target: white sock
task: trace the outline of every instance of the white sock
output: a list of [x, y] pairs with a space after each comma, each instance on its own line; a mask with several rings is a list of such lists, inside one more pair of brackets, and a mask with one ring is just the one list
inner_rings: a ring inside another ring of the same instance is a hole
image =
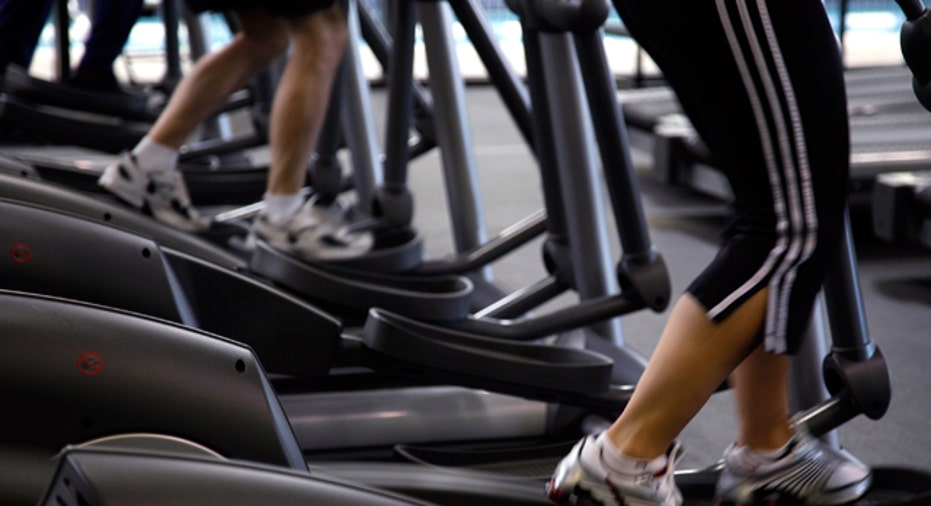
[[278, 226], [286, 222], [299, 211], [304, 202], [303, 196], [299, 193], [291, 195], [273, 195], [267, 193], [263, 195], [264, 209], [263, 213], [272, 226]]
[[652, 473], [660, 470], [666, 466], [667, 460], [666, 455], [661, 455], [653, 459], [638, 459], [627, 456], [618, 451], [606, 436], [603, 435], [598, 438], [597, 443], [601, 448], [601, 456], [602, 462], [606, 468], [619, 474], [632, 475], [638, 475], [648, 471]]
[[175, 170], [178, 159], [179, 153], [176, 149], [160, 144], [145, 136], [132, 151], [138, 166], [144, 172], [157, 172]]
[[788, 450], [789, 445], [793, 442], [794, 438], [792, 438], [781, 447], [773, 450], [757, 450], [745, 445], [740, 446], [741, 451], [740, 455], [742, 463], [752, 465], [759, 465], [769, 462], [773, 462], [778, 460], [785, 455]]

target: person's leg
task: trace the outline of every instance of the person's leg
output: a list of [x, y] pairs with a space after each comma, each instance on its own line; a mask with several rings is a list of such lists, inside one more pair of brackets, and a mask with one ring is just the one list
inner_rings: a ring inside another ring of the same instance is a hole
[[142, 10], [143, 0], [96, 0], [92, 11], [91, 30], [84, 44], [85, 50], [80, 62], [74, 73], [72, 80], [75, 84], [102, 87], [115, 90], [119, 89], [113, 70], [113, 63], [122, 51]]
[[804, 426], [796, 426], [790, 418], [788, 402], [789, 356], [767, 352], [764, 347], [758, 347], [731, 376], [740, 423], [737, 439], [724, 452], [724, 467], [715, 490], [720, 505], [795, 502], [803, 501], [810, 504], [846, 504], [862, 496], [869, 487], [872, 479], [870, 469], [850, 454], [833, 448], [816, 439], [806, 431]]
[[[614, 2], [626, 25], [659, 65], [734, 189], [736, 217], [716, 258], [691, 285], [676, 307], [628, 406], [602, 438], [587, 438], [562, 462], [550, 485], [550, 496], [560, 503], [593, 490], [605, 497], [640, 495], [644, 504], [676, 504], [680, 502], [644, 470], [664, 471], [666, 447], [732, 371], [741, 423], [739, 452], [729, 449], [719, 494], [724, 501], [750, 502], [758, 498], [790, 496], [792, 500], [849, 501], [862, 494], [869, 481], [869, 469], [846, 456], [833, 453], [809, 436], [795, 436], [786, 416], [786, 358], [762, 353], [760, 343], [770, 352], [793, 353], [797, 348], [829, 261], [834, 259], [844, 209], [848, 156], [846, 110], [841, 65], [831, 29], [820, 1], [718, 0], [714, 2], [679, 2], [672, 0], [629, 0]], [[751, 445], [759, 446], [753, 465], [743, 466], [741, 457]], [[814, 480], [796, 479], [805, 473]], [[624, 503], [618, 498], [606, 504]]]
[[271, 163], [263, 211], [254, 223], [249, 243], [259, 237], [275, 248], [309, 261], [356, 257], [370, 250], [373, 243], [371, 232], [354, 226], [350, 210], [338, 202], [322, 203], [314, 199], [304, 204], [301, 189], [306, 183], [307, 167], [325, 118], [331, 96], [331, 92], [342, 58], [348, 35], [340, 7], [335, 3], [307, 15], [286, 17], [286, 23], [293, 49], [277, 88], [271, 114], [269, 138], [271, 150]]
[[256, 9], [238, 13], [242, 29], [226, 46], [201, 58], [182, 79], [170, 98], [168, 103], [147, 135], [151, 140], [172, 149], [180, 149], [202, 122], [224, 105], [232, 93], [242, 88], [256, 75], [288, 48], [288, 38], [283, 21]]
[[194, 209], [182, 175], [175, 167], [179, 150], [203, 121], [216, 111], [227, 101], [230, 94], [246, 85], [250, 79], [287, 49], [288, 38], [281, 20], [259, 11], [252, 10], [240, 13], [242, 31], [225, 47], [202, 58], [179, 83], [165, 108], [147, 135], [131, 152], [105, 170], [97, 183], [124, 201], [163, 222], [187, 231], [202, 231], [209, 228], [209, 222]]
[[[655, 359], [670, 364], [666, 356], [694, 365], [686, 355], [725, 354], [713, 364], [723, 366], [741, 354], [748, 355], [765, 336], [767, 348], [790, 353], [796, 349], [825, 269], [834, 252], [843, 209], [848, 153], [845, 96], [836, 42], [819, 0], [798, 2], [719, 0], [713, 4], [634, 0], [615, 3], [634, 34], [654, 55], [730, 182], [735, 194], [736, 220], [728, 230], [727, 241], [716, 258], [688, 290], [703, 302], [703, 314], [673, 311], [667, 332], [671, 346], [678, 346], [677, 331], [697, 333], [707, 350], [667, 351], [663, 335]], [[766, 422], [771, 409], [781, 413], [786, 403], [786, 358], [755, 352], [732, 377], [741, 393], [742, 438], [759, 437], [765, 447], [788, 435], [784, 418], [775, 426]], [[653, 431], [653, 442], [637, 411], [669, 407], [662, 396], [699, 396], [698, 387], [689, 386], [681, 393], [661, 392], [675, 383], [652, 385], [652, 372], [637, 387], [653, 391], [643, 403], [632, 403], [635, 412], [622, 414], [619, 425], [645, 435], [647, 441], [610, 431], [622, 450], [646, 457], [659, 453], [673, 431], [695, 407], [674, 409]], [[676, 373], [657, 366], [655, 374], [672, 379]], [[729, 343], [706, 338], [710, 327]], [[749, 311], [755, 319], [733, 318]]]
[[12, 63], [20, 66], [27, 70], [31, 64], [34, 52], [42, 30], [48, 20], [53, 0], [0, 0], [0, 79], [8, 64]]
[[334, 79], [342, 57], [347, 37], [347, 30], [338, 4], [334, 4], [328, 8], [303, 17], [285, 19], [284, 23], [292, 43], [292, 50], [276, 91], [270, 119], [269, 143], [271, 148], [271, 164], [267, 189], [268, 193], [274, 195], [296, 195], [304, 185], [308, 161], [313, 150], [325, 116]]
[[[763, 289], [751, 297], [720, 323], [708, 318], [706, 308], [690, 294], [683, 295], [674, 306], [666, 326], [628, 405], [607, 431], [597, 438], [587, 437], [562, 461], [548, 487], [547, 496], [557, 504], [571, 504], [573, 494], [594, 496], [601, 504], [641, 504], [678, 506], [682, 499], [672, 479], [677, 450], [669, 450], [670, 444], [732, 372], [760, 343], [762, 325], [766, 312], [767, 291]], [[598, 469], [587, 475], [583, 469]]]
[[332, 86], [344, 50], [347, 33], [339, 6], [335, 3], [326, 8], [306, 15], [283, 18], [292, 44], [292, 50], [279, 81], [271, 111], [269, 125], [270, 164], [262, 214], [257, 221], [254, 231], [279, 249], [289, 250], [292, 245], [283, 239], [291, 236], [287, 229], [290, 221], [294, 219], [305, 202], [301, 191], [306, 183], [307, 165], [316, 143], [328, 104]]
[[730, 386], [734, 389], [736, 406], [740, 422], [737, 443], [762, 451], [775, 450], [782, 447], [792, 436], [794, 432], [791, 425], [788, 400], [790, 360], [787, 355], [768, 352], [760, 345], [734, 372], [730, 378]]
[[713, 393], [760, 342], [762, 325], [766, 310], [767, 291], [763, 289], [738, 308], [725, 320], [719, 323], [709, 320], [705, 308], [689, 294], [684, 295], [674, 307], [661, 337], [627, 407], [607, 431], [607, 436], [620, 452], [630, 457], [649, 460], [664, 454], [670, 443], [702, 407]]

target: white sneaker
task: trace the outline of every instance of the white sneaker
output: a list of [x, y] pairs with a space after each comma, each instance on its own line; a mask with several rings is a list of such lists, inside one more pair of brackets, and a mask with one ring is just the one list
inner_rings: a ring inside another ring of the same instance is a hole
[[799, 430], [790, 442], [784, 454], [775, 459], [766, 459], [747, 447], [731, 445], [725, 452], [724, 458], [725, 466], [717, 485], [716, 495], [721, 505], [751, 505], [789, 502], [810, 505], [836, 505], [851, 502], [865, 494], [871, 483], [871, 469], [849, 454], [832, 448], [804, 431]]
[[596, 442], [597, 436], [590, 435], [580, 441], [558, 465], [546, 489], [547, 498], [552, 502], [559, 505], [648, 506], [680, 506], [684, 500], [674, 480], [674, 468], [680, 459], [682, 453], [678, 444], [674, 445], [667, 454], [665, 462], [661, 459], [650, 461], [631, 460], [640, 471], [635, 474], [623, 474], [610, 471], [603, 465], [602, 448]]
[[132, 154], [126, 154], [115, 163], [106, 168], [98, 181], [98, 185], [106, 189], [128, 204], [164, 223], [188, 232], [204, 232], [210, 227], [210, 221], [201, 215], [192, 207], [189, 194], [182, 175], [178, 170], [170, 170], [148, 173], [141, 170]]
[[255, 239], [261, 239], [277, 250], [307, 261], [347, 260], [365, 255], [373, 248], [374, 238], [371, 229], [372, 221], [357, 215], [353, 207], [341, 205], [338, 201], [328, 205], [322, 205], [312, 198], [293, 216], [287, 221], [277, 226], [272, 224], [264, 214], [260, 214], [254, 221], [247, 244], [254, 244]]

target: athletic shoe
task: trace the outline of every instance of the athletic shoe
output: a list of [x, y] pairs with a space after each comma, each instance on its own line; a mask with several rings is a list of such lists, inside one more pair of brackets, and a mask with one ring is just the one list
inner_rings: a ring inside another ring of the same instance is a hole
[[674, 445], [667, 454], [665, 463], [660, 459], [649, 461], [633, 461], [639, 471], [634, 474], [623, 474], [608, 470], [604, 464], [601, 445], [596, 444], [596, 436], [590, 435], [580, 441], [558, 465], [546, 489], [547, 499], [558, 505], [646, 506], [681, 506], [682, 496], [674, 481], [674, 468], [682, 454], [678, 444]]
[[264, 214], [260, 214], [253, 223], [246, 245], [254, 245], [255, 239], [261, 239], [277, 250], [307, 261], [345, 260], [359, 257], [369, 252], [373, 247], [374, 239], [371, 229], [372, 221], [357, 215], [353, 207], [343, 205], [337, 201], [327, 205], [318, 203], [313, 197], [289, 220], [279, 225], [273, 225]]
[[135, 158], [131, 153], [123, 156], [115, 163], [107, 167], [98, 180], [98, 184], [125, 202], [160, 221], [179, 229], [190, 232], [205, 232], [210, 226], [209, 220], [203, 217], [192, 207], [189, 195], [181, 173], [176, 170], [170, 170], [155, 172], [145, 172], [140, 169]]
[[717, 485], [716, 495], [722, 506], [771, 504], [839, 505], [853, 501], [865, 494], [871, 483], [872, 477], [870, 469], [850, 454], [832, 448], [804, 431], [799, 430], [788, 445], [786, 451], [776, 459], [768, 459], [757, 454], [747, 447], [731, 445], [726, 451], [724, 457], [724, 469]]

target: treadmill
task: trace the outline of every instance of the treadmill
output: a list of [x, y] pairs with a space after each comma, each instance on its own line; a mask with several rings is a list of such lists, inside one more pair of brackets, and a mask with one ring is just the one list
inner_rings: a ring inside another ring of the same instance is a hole
[[[877, 176], [892, 172], [909, 171], [927, 167], [931, 157], [931, 116], [916, 100], [911, 88], [911, 72], [903, 65], [899, 66], [852, 68], [845, 71], [851, 128], [851, 159], [850, 198], [853, 205], [868, 204]], [[723, 175], [715, 166], [703, 144], [689, 122], [671, 89], [660, 86], [620, 91], [618, 95], [635, 146], [653, 154], [655, 163], [654, 174], [659, 180], [671, 185], [684, 186], [721, 199], [730, 199], [731, 195]]]

